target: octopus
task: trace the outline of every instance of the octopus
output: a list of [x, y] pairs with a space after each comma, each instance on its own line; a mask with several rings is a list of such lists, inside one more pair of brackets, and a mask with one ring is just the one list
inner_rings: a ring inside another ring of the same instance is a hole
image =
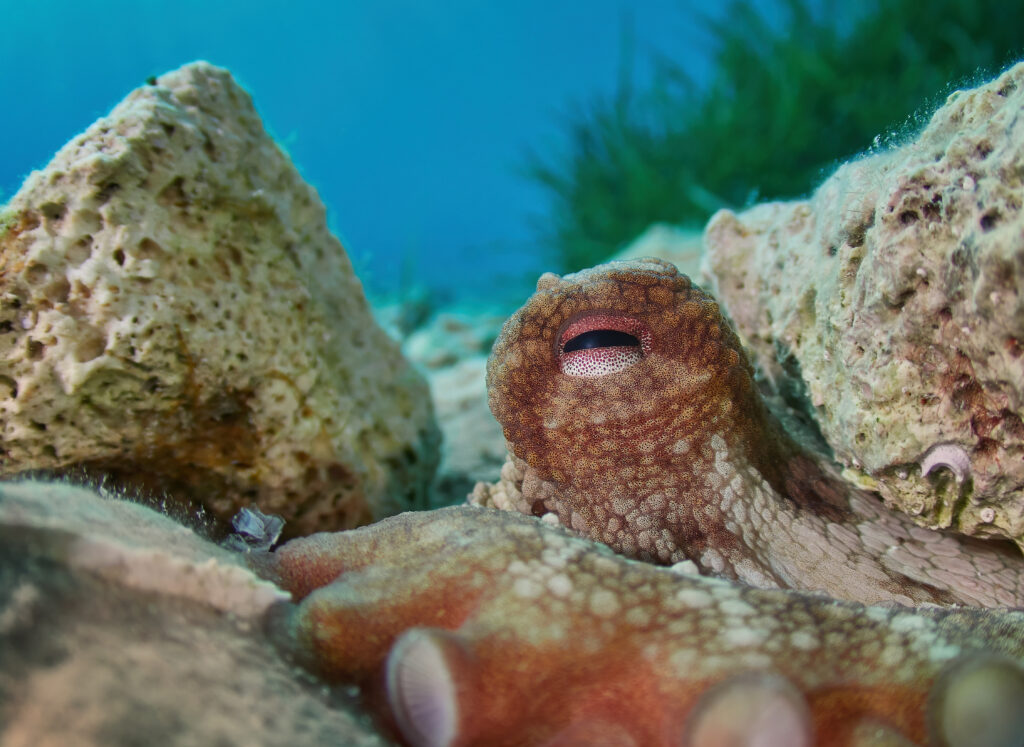
[[875, 495], [849, 487], [826, 461], [788, 435], [761, 396], [741, 344], [715, 301], [668, 263], [652, 260], [639, 263], [610, 264], [564, 278], [542, 276], [536, 294], [506, 325], [488, 363], [489, 406], [502, 425], [520, 478], [510, 492], [509, 506], [539, 516], [554, 514], [558, 522], [627, 556], [663, 564], [691, 562], [701, 571], [759, 587], [799, 589], [864, 603], [961, 604], [990, 607], [1024, 605], [1024, 569], [1019, 552], [917, 527], [908, 517], [888, 511]]
[[878, 497], [845, 482], [827, 458], [785, 429], [762, 395], [739, 340], [715, 301], [667, 262], [643, 260], [605, 265], [564, 277], [544, 274], [533, 297], [507, 322], [487, 364], [489, 401], [509, 443], [510, 459], [497, 486], [478, 486], [470, 505], [401, 515], [358, 530], [295, 539], [273, 552], [251, 553], [254, 567], [292, 593], [293, 601], [276, 611], [274, 629], [286, 650], [328, 679], [358, 685], [367, 703], [396, 738], [413, 745], [864, 745], [875, 744], [1018, 745], [1024, 742], [1024, 610], [1024, 563], [1016, 549], [922, 528], [884, 508]]

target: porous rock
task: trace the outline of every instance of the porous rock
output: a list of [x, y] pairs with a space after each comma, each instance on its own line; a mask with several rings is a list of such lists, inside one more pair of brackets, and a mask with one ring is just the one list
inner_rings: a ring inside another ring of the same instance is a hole
[[237, 557], [149, 508], [65, 484], [26, 483], [0, 484], [0, 742], [6, 746], [169, 744], [180, 745], [388, 745], [345, 693], [327, 689], [280, 656], [265, 632], [264, 615], [289, 595], [251, 573]]
[[265, 131], [249, 97], [224, 69], [194, 62], [133, 92], [114, 110], [64, 147], [46, 168], [33, 174], [2, 212], [0, 236], [0, 474], [7, 476], [31, 470], [97, 473], [137, 488], [198, 500], [224, 519], [251, 502], [286, 519], [289, 534], [348, 527], [423, 503], [438, 457], [438, 436], [425, 383], [372, 318], [360, 284], [340, 243], [327, 229], [323, 203]]
[[968, 534], [1011, 538], [1024, 545], [1024, 305], [1024, 215], [1024, 65], [1017, 65], [986, 85], [952, 94], [914, 141], [845, 164], [807, 200], [762, 204], [740, 214], [721, 210], [704, 232], [716, 291], [763, 370], [781, 391], [788, 391], [811, 411], [849, 476], [879, 491], [886, 501], [930, 527], [953, 527]]

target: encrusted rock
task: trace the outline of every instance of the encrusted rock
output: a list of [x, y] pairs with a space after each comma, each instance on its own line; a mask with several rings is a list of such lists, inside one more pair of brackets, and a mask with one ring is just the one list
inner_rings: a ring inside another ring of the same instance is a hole
[[189, 528], [149, 508], [114, 495], [60, 482], [21, 481], [0, 484], [0, 537], [5, 542], [28, 541], [33, 554], [55, 560], [75, 572], [84, 572], [136, 591], [189, 599], [238, 617], [259, 617], [275, 603], [289, 600], [289, 595], [253, 574], [243, 561], [243, 555], [218, 547]]
[[710, 221], [705, 236], [716, 291], [764, 370], [781, 391], [799, 391], [849, 475], [879, 490], [885, 500], [930, 527], [953, 527], [968, 534], [1011, 538], [1024, 545], [1024, 237], [1024, 65], [1017, 65], [985, 86], [952, 94], [917, 139], [900, 148], [846, 163], [807, 200], [760, 205], [739, 215], [723, 210]]
[[196, 62], [133, 92], [111, 113], [63, 148], [43, 171], [33, 173], [0, 217], [0, 475], [11, 475], [31, 470], [96, 472], [133, 486], [197, 500], [225, 519], [250, 502], [287, 520], [290, 534], [347, 527], [423, 503], [438, 457], [438, 436], [425, 383], [375, 323], [344, 250], [326, 226], [324, 206], [287, 157], [266, 134], [248, 96], [224, 70]]

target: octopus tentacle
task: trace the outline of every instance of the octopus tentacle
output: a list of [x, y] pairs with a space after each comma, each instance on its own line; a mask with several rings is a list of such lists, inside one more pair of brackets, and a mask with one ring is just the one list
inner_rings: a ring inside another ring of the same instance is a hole
[[[773, 733], [785, 744], [864, 744], [865, 734], [960, 745], [964, 719], [988, 718], [997, 737], [1017, 727], [1024, 700], [1019, 660], [1024, 653], [1024, 612], [866, 606], [795, 591], [761, 590], [627, 559], [602, 546], [530, 517], [471, 507], [401, 515], [362, 529], [295, 540], [260, 561], [264, 571], [293, 592], [298, 603], [289, 614], [288, 629], [295, 645], [311, 653], [324, 677], [361, 684], [406, 741], [412, 745], [527, 744], [708, 745], [730, 736]], [[964, 697], [980, 687], [982, 698]]]

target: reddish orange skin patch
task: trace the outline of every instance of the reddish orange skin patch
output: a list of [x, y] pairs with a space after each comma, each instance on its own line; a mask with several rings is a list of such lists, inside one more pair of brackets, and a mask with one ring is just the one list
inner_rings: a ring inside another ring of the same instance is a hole
[[[330, 680], [357, 683], [384, 724], [392, 728], [383, 681], [384, 661], [396, 638], [411, 627], [452, 631], [465, 653], [450, 664], [457, 692], [458, 745], [581, 745], [603, 735], [613, 744], [680, 745], [707, 691], [739, 674], [771, 671], [787, 679], [805, 697], [819, 745], [850, 745], [859, 726], [878, 724], [919, 744], [927, 739], [927, 699], [950, 659], [929, 657], [949, 648], [1022, 657], [1024, 615], [973, 610], [876, 610], [870, 617], [861, 606], [793, 592], [745, 589], [624, 559], [595, 544], [518, 514], [468, 506], [397, 516], [362, 529], [291, 542], [268, 559], [274, 577], [305, 596], [292, 615], [290, 630], [298, 648], [315, 657], [317, 670]], [[888, 665], [876, 657], [881, 647], [901, 653]], [[336, 559], [340, 575], [327, 581], [328, 558]], [[325, 581], [318, 590], [309, 590], [308, 578]]]

